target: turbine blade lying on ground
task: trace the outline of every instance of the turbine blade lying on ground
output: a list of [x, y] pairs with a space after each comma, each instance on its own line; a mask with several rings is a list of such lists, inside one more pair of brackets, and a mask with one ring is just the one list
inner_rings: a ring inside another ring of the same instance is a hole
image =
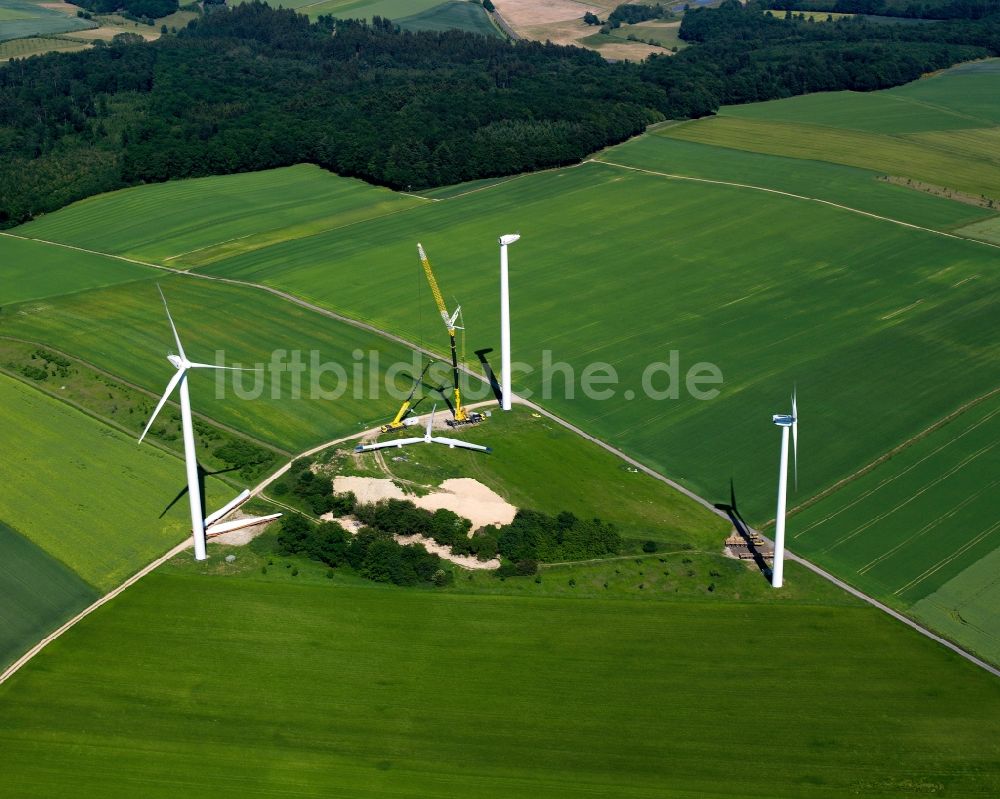
[[485, 452], [492, 452], [491, 448], [484, 446], [460, 440], [442, 437], [433, 437], [429, 440], [433, 443], [443, 444], [452, 447], [456, 447]]
[[357, 445], [354, 452], [363, 452], [396, 447], [401, 447], [409, 444], [422, 443], [426, 440], [423, 438], [407, 438], [403, 439], [398, 439], [366, 445]]

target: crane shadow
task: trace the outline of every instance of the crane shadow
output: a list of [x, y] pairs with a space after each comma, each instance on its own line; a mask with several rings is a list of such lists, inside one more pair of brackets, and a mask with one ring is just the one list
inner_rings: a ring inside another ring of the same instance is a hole
[[730, 477], [730, 503], [715, 503], [714, 507], [726, 513], [738, 535], [742, 538], [745, 546], [762, 575], [770, 582], [772, 575], [772, 568], [768, 564], [759, 542], [759, 537], [744, 519], [739, 511], [733, 478]]
[[502, 403], [502, 389], [488, 360], [485, 356], [493, 351], [492, 347], [476, 350], [475, 354], [479, 360], [494, 396], [498, 403]]
[[[198, 467], [198, 476], [200, 493], [202, 506], [201, 510], [203, 519], [206, 515], [205, 504], [206, 491], [205, 478], [209, 476], [214, 476], [231, 472], [238, 471], [239, 467], [234, 466], [223, 469], [210, 472], [206, 471], [199, 462]], [[188, 486], [186, 484], [178, 493], [164, 508], [158, 518], [162, 519], [174, 506], [188, 494]]]

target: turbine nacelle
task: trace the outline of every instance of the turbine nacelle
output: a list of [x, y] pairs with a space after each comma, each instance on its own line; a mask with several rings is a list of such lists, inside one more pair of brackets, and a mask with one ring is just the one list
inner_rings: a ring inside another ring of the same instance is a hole
[[498, 241], [501, 246], [507, 246], [516, 242], [520, 239], [520, 234], [507, 234], [499, 237]]
[[795, 417], [789, 414], [774, 414], [771, 419], [775, 425], [786, 427], [792, 426], [796, 421]]
[[187, 360], [176, 354], [169, 354], [166, 359], [178, 370], [190, 368], [190, 364]]

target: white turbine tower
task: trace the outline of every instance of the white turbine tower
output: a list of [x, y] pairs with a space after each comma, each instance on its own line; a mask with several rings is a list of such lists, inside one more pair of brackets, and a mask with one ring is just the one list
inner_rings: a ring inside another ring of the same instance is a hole
[[510, 320], [508, 274], [508, 246], [519, 240], [520, 234], [508, 234], [499, 237], [500, 251], [501, 306], [501, 369], [502, 389], [501, 393], [502, 403], [501, 407], [505, 411], [511, 410], [512, 405], [510, 339]]
[[436, 436], [432, 434], [433, 421], [436, 410], [436, 404], [428, 417], [424, 436], [396, 439], [365, 445], [359, 445], [355, 447], [355, 452], [365, 452], [389, 448], [400, 448], [407, 445], [421, 443], [446, 445], [450, 448], [461, 448], [490, 453], [492, 448], [452, 438]]
[[781, 588], [783, 583], [783, 567], [787, 484], [789, 431], [791, 431], [793, 450], [795, 484], [797, 489], [797, 408], [796, 393], [793, 389], [791, 414], [774, 414], [772, 418], [773, 423], [782, 429], [775, 535], [772, 575], [772, 587]]
[[206, 559], [205, 529], [206, 525], [199, 481], [197, 455], [195, 445], [189, 391], [187, 381], [188, 370], [192, 368], [225, 369], [235, 368], [188, 361], [162, 292], [158, 287], [172, 331], [178, 352], [167, 356], [170, 362], [176, 370], [139, 439], [140, 445], [158, 414], [175, 388], [179, 387], [182, 427], [193, 537], [196, 561]]

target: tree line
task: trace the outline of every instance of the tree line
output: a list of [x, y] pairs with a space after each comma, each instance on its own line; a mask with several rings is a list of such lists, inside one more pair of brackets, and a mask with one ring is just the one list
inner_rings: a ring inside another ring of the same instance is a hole
[[802, 11], [814, 11], [869, 15], [913, 19], [948, 20], [957, 19], [978, 20], [1000, 12], [1000, 0], [926, 0], [926, 2], [917, 2], [909, 0], [775, 0], [771, 7], [779, 10]]
[[0, 224], [8, 227], [92, 194], [146, 182], [265, 169], [304, 162], [395, 189], [412, 190], [575, 163], [592, 152], [641, 132], [650, 122], [712, 114], [721, 104], [769, 99], [812, 91], [885, 88], [957, 62], [1000, 52], [1000, 15], [923, 25], [877, 25], [857, 19], [819, 25], [765, 16], [762, 4], [727, 1], [718, 9], [697, 9], [686, 14], [679, 34], [692, 45], [675, 56], [654, 57], [640, 64], [606, 62], [594, 51], [530, 41], [507, 42], [464, 32], [408, 32], [377, 16], [370, 23], [322, 17], [314, 23], [301, 15], [253, 1], [231, 8], [219, 6], [178, 33], [151, 43], [118, 42], [88, 51], [12, 61], [0, 69]]

